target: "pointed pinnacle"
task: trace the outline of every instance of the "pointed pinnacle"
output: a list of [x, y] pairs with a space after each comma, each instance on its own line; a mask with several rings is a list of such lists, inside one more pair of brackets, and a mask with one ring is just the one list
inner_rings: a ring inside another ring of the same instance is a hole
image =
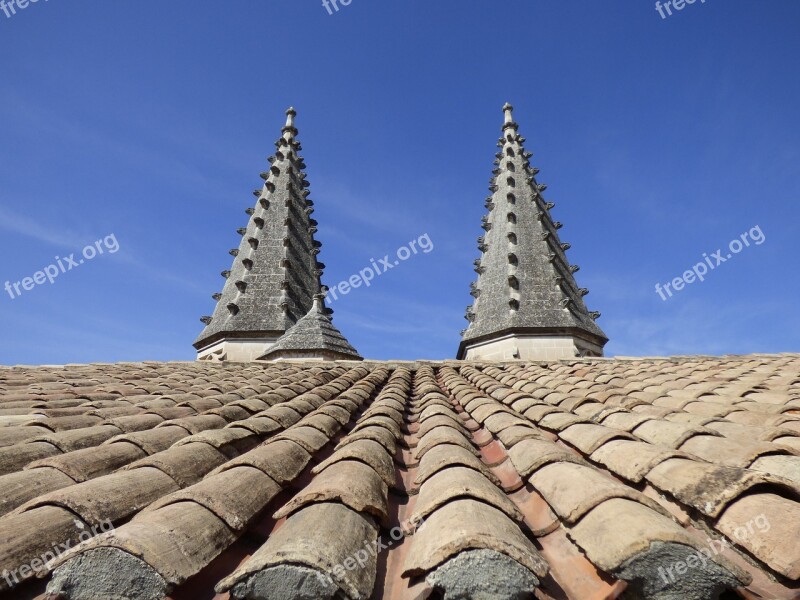
[[504, 120], [503, 131], [510, 128], [516, 130], [518, 126], [513, 119], [513, 107], [510, 103], [506, 103], [503, 107], [504, 115]]
[[321, 292], [313, 296], [313, 302], [312, 311], [324, 314], [326, 313], [325, 300], [326, 294]]
[[290, 107], [286, 112], [287, 117], [286, 124], [282, 130], [283, 134], [283, 139], [288, 142], [293, 141], [294, 136], [297, 135], [298, 132], [294, 124], [294, 119], [297, 113], [293, 107]]

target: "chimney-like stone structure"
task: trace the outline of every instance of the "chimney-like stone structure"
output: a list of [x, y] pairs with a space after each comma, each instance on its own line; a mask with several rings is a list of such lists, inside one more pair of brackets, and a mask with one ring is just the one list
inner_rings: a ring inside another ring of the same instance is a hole
[[608, 339], [595, 321], [601, 314], [587, 310], [583, 298], [589, 291], [578, 287], [574, 275], [580, 268], [567, 260], [566, 252], [570, 245], [561, 242], [558, 231], [563, 226], [551, 216], [552, 204], [543, 198], [546, 185], [537, 182], [538, 169], [530, 165], [531, 153], [527, 152], [512, 113], [513, 107], [507, 103], [503, 108], [505, 118], [489, 189], [491, 193], [486, 202], [488, 213], [483, 219], [484, 235], [477, 239], [481, 257], [474, 264], [479, 279], [470, 288], [475, 303], [467, 309], [466, 318], [470, 325], [464, 331], [457, 358], [468, 360], [549, 360], [582, 356], [601, 356]]
[[239, 247], [230, 251], [234, 258], [232, 266], [222, 273], [225, 283], [222, 292], [213, 296], [217, 303], [213, 316], [201, 318], [206, 327], [194, 343], [200, 360], [249, 362], [259, 358], [313, 308], [315, 296], [321, 293], [321, 276], [324, 265], [316, 260], [321, 244], [314, 239], [317, 223], [312, 217], [313, 203], [308, 197], [310, 192], [295, 124], [296, 111], [290, 107], [274, 156], [269, 157], [270, 169], [261, 174], [265, 184], [254, 192], [257, 199], [255, 207], [246, 210], [250, 218], [246, 227], [238, 230], [241, 237]]
[[324, 305], [324, 294], [320, 294], [315, 297], [311, 310], [303, 317], [273, 346], [259, 359], [271, 361], [296, 360], [311, 361], [364, 360], [333, 324], [330, 312]]

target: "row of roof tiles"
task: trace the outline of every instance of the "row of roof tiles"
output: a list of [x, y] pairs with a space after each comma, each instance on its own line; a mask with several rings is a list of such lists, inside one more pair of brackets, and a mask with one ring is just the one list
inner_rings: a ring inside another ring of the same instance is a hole
[[[508, 363], [277, 365], [150, 364], [0, 369], [0, 588], [14, 598], [303, 598], [544, 598], [613, 598], [623, 593], [646, 598], [714, 597], [725, 589], [746, 598], [794, 598], [800, 588], [800, 446], [800, 356], [784, 355], [714, 359]], [[114, 531], [82, 537], [102, 523]]]

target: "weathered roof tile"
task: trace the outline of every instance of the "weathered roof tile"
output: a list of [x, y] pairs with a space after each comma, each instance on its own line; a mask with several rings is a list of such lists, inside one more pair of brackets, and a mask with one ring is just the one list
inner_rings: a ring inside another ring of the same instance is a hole
[[[792, 544], [794, 514], [800, 505], [800, 457], [797, 453], [800, 356], [784, 355], [713, 358], [579, 360], [554, 363], [361, 363], [356, 367], [318, 363], [243, 364], [155, 363], [0, 369], [0, 439], [0, 450], [18, 459], [0, 479], [0, 533], [0, 568], [11, 572], [32, 561], [54, 543], [65, 543], [102, 517], [117, 530], [66, 555], [48, 585], [67, 600], [118, 596], [139, 585], [157, 597], [203, 597], [264, 539], [269, 545], [284, 530], [297, 562], [280, 554], [285, 544], [273, 545], [275, 563], [257, 564], [233, 583], [236, 594], [311, 585], [311, 597], [417, 597], [429, 584], [442, 593], [484, 594], [483, 582], [505, 571], [543, 595], [584, 600], [588, 590], [611, 597], [623, 586], [645, 598], [664, 584], [658, 571], [692, 559], [713, 540], [728, 540], [731, 547], [681, 578], [697, 596], [737, 588], [753, 597], [790, 599], [800, 588]], [[404, 528], [424, 513], [422, 529], [368, 556], [365, 575], [322, 559], [338, 554], [345, 560], [378, 539], [377, 520]], [[20, 581], [13, 593], [23, 597], [40, 595], [42, 583]], [[531, 551], [532, 531], [552, 569], [552, 577], [540, 577], [544, 563]], [[47, 456], [30, 461], [38, 444], [48, 446]], [[289, 513], [285, 523], [270, 516]]]

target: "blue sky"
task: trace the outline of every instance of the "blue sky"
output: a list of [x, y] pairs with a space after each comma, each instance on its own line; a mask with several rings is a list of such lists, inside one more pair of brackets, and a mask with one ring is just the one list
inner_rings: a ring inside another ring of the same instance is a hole
[[[590, 288], [588, 307], [602, 312], [610, 356], [800, 351], [798, 310], [800, 107], [800, 4], [794, 0], [706, 0], [662, 20], [649, 0], [526, 0], [486, 1], [356, 0], [331, 16], [317, 0], [38, 1], [9, 18], [0, 12], [0, 284], [15, 282], [112, 233], [120, 246], [14, 298], [0, 289], [0, 364], [191, 360], [201, 315], [210, 314], [238, 234], [289, 105], [295, 106], [327, 270], [324, 281], [332, 285], [427, 232], [435, 250], [415, 257], [335, 303], [335, 322], [362, 354], [375, 359], [453, 358], [458, 346], [482, 216], [504, 102], [510, 101], [558, 219], [581, 285]], [[664, 302], [654, 290], [757, 225], [766, 237]]]

